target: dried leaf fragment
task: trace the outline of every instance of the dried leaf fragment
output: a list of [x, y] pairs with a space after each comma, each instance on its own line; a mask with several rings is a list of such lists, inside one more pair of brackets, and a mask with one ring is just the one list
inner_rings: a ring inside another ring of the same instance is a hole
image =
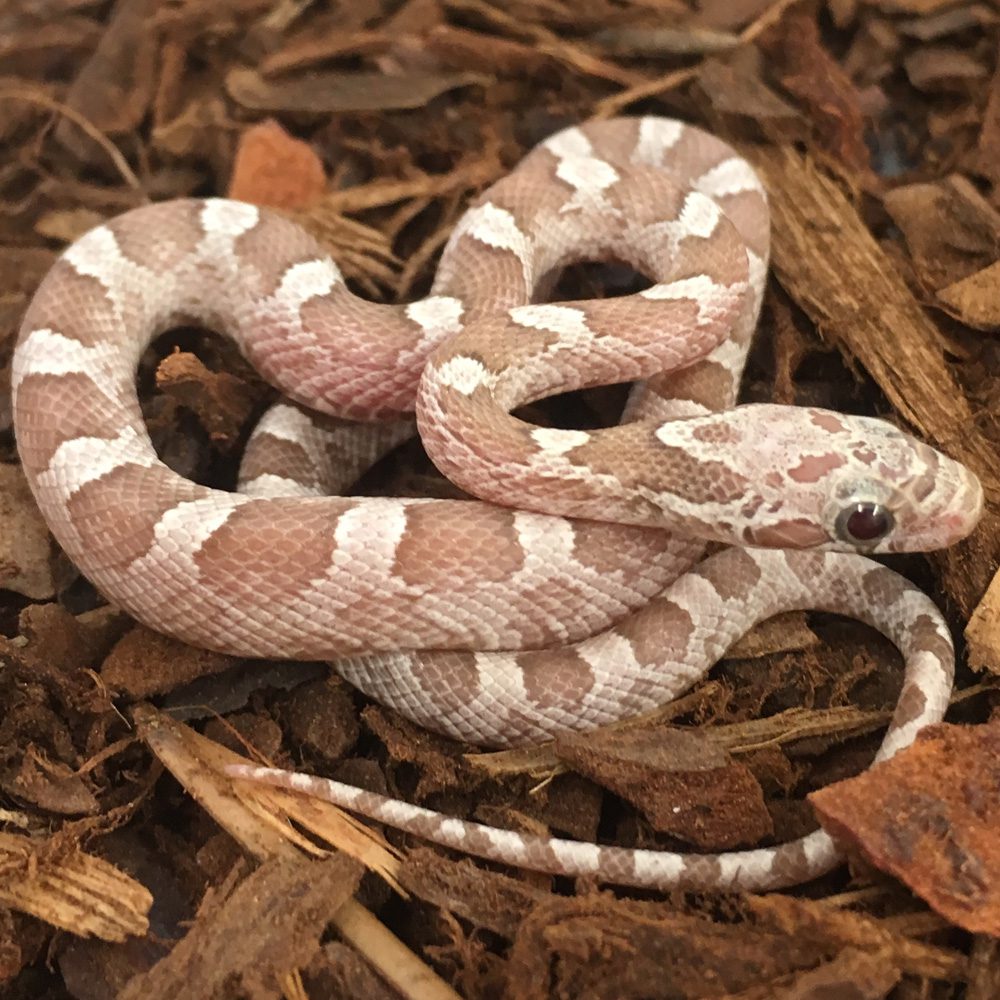
[[250, 109], [274, 112], [283, 111], [321, 114], [419, 108], [441, 94], [450, 90], [475, 84], [487, 84], [491, 78], [479, 73], [467, 72], [452, 73], [412, 72], [397, 76], [365, 72], [317, 73], [280, 81], [268, 80], [252, 69], [236, 68], [227, 73], [225, 84], [230, 96], [240, 104]]
[[809, 798], [825, 829], [843, 843], [858, 848], [871, 863], [902, 880], [948, 920], [973, 932], [1000, 935], [1000, 847], [996, 835], [996, 818], [1000, 813], [1000, 719], [980, 726], [935, 725], [924, 730], [911, 747], [859, 776], [814, 792]]
[[33, 746], [29, 746], [23, 757], [17, 774], [4, 783], [4, 790], [25, 802], [29, 802], [48, 812], [66, 815], [96, 815], [99, 811], [99, 802], [83, 776], [62, 762], [52, 759]]
[[954, 175], [936, 183], [916, 183], [899, 187], [884, 196], [885, 207], [904, 234], [913, 262], [924, 285], [935, 292], [943, 308], [962, 322], [977, 329], [994, 330], [1000, 323], [1000, 308], [996, 302], [997, 247], [1000, 242], [1000, 215], [964, 176]]

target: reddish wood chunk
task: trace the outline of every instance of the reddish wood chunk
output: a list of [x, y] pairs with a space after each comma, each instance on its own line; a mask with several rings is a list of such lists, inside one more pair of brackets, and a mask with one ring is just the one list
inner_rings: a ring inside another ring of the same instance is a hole
[[898, 877], [947, 919], [973, 932], [1000, 936], [1000, 842], [996, 834], [996, 818], [1000, 813], [1000, 718], [981, 726], [940, 725], [927, 728], [912, 747], [860, 776], [824, 788], [809, 797], [824, 827], [838, 840], [859, 851], [876, 866]]

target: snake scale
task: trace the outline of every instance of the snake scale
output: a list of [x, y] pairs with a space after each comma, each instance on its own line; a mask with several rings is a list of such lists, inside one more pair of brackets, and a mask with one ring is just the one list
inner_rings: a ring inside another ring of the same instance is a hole
[[[15, 429], [23, 467], [40, 508], [59, 544], [105, 596], [153, 628], [194, 644], [242, 656], [332, 660], [344, 679], [424, 726], [486, 746], [511, 746], [599, 726], [654, 709], [690, 686], [752, 625], [784, 609], [820, 609], [859, 618], [889, 636], [906, 659], [902, 693], [878, 756], [889, 757], [945, 712], [954, 674], [952, 644], [941, 615], [925, 595], [868, 555], [946, 547], [972, 531], [983, 507], [980, 483], [966, 468], [887, 423], [810, 407], [736, 406], [738, 384], [761, 304], [769, 254], [768, 200], [754, 170], [723, 141], [680, 121], [644, 116], [564, 128], [541, 143], [465, 212], [445, 248], [429, 296], [403, 306], [373, 304], [350, 293], [337, 266], [306, 232], [276, 213], [230, 200], [193, 198], [140, 207], [93, 229], [66, 249], [42, 282], [24, 319], [13, 363]], [[510, 864], [640, 886], [766, 889], [808, 880], [835, 865], [841, 855], [825, 831], [779, 846], [709, 856], [602, 846], [482, 826], [313, 776], [245, 766], [230, 773], [306, 791], [441, 844]], [[238, 493], [211, 489], [182, 478], [157, 459], [141, 416], [135, 382], [140, 357], [158, 333], [190, 321], [223, 332], [288, 399], [265, 416], [246, 450]], [[326, 491], [405, 435], [413, 415], [434, 464], [477, 500], [332, 497]], [[534, 426], [511, 414], [525, 403], [574, 388], [635, 382], [622, 422], [593, 432]], [[576, 302], [543, 302], [554, 276], [573, 262], [603, 259], [625, 262], [652, 282], [636, 294]], [[343, 421], [380, 421], [368, 439], [313, 412]]]

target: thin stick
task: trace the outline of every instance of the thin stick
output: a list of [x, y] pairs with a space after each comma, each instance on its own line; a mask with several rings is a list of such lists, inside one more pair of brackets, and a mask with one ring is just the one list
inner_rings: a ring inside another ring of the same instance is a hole
[[0, 87], [0, 100], [8, 99], [19, 100], [43, 107], [70, 120], [99, 145], [108, 155], [128, 186], [144, 194], [144, 189], [139, 179], [129, 166], [123, 154], [97, 126], [75, 109], [41, 92], [19, 87]]
[[[678, 87], [695, 78], [701, 70], [703, 61], [696, 65], [672, 71], [653, 80], [645, 81], [606, 98], [595, 104], [593, 119], [601, 119], [612, 117], [630, 104], [643, 99], [661, 94]], [[773, 4], [765, 10], [739, 33], [738, 38], [739, 45], [745, 45], [750, 43], [766, 30], [779, 21], [784, 14], [797, 0], [776, 0]]]

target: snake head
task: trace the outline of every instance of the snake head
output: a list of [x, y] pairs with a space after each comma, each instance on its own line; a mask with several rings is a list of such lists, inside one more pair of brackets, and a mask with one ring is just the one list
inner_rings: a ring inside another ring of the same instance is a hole
[[968, 468], [884, 421], [813, 408], [790, 408], [763, 404], [741, 407], [743, 430], [744, 475], [754, 483], [752, 503], [745, 505], [741, 543], [765, 547], [811, 548], [872, 553], [928, 551], [948, 547], [972, 532], [982, 514], [983, 492], [979, 479]]

